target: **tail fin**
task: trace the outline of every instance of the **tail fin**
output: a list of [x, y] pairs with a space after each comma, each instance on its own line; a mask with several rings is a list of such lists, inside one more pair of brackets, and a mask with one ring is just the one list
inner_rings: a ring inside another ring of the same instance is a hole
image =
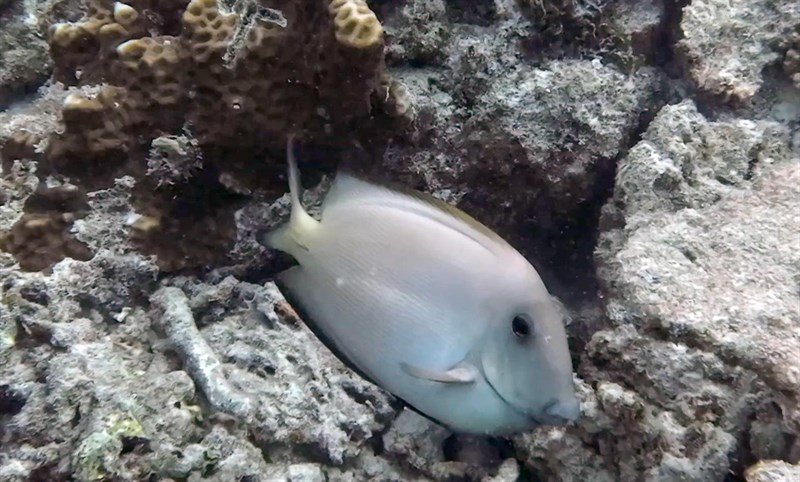
[[291, 204], [291, 215], [288, 223], [262, 237], [263, 243], [272, 248], [286, 252], [297, 258], [298, 248], [307, 251], [306, 241], [308, 237], [317, 227], [319, 223], [309, 215], [302, 205], [300, 199], [301, 185], [299, 171], [294, 153], [294, 138], [291, 134], [287, 140], [286, 151], [288, 166], [288, 176]]

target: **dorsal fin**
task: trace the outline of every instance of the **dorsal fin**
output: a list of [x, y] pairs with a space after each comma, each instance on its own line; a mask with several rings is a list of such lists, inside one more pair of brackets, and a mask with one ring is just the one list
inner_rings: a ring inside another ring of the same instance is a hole
[[294, 136], [290, 135], [287, 140], [286, 147], [288, 179], [291, 203], [291, 212], [289, 221], [280, 227], [268, 233], [259, 234], [260, 242], [274, 249], [280, 250], [290, 254], [296, 258], [302, 250], [308, 251], [307, 240], [315, 231], [319, 223], [312, 217], [308, 213], [303, 206], [301, 200], [301, 193], [302, 189], [299, 170], [296, 158], [294, 154]]
[[352, 201], [356, 201], [360, 203], [368, 203], [373, 200], [385, 203], [393, 195], [402, 200], [416, 201], [419, 205], [436, 212], [443, 214], [452, 221], [451, 227], [458, 229], [465, 234], [468, 229], [474, 230], [490, 240], [504, 246], [509, 246], [507, 242], [488, 227], [460, 209], [429, 194], [418, 191], [396, 183], [367, 181], [350, 172], [340, 170], [337, 175], [326, 197], [322, 207], [322, 215], [324, 220], [325, 210], [346, 204]]

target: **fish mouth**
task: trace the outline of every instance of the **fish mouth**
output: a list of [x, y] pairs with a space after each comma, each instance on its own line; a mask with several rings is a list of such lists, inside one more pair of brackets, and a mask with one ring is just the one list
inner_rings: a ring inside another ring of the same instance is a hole
[[511, 410], [529, 420], [534, 424], [538, 426], [547, 425], [552, 425], [554, 426], [565, 425], [573, 420], [553, 414], [548, 413], [548, 410], [557, 405], [559, 400], [553, 399], [534, 414], [532, 411], [522, 408], [506, 399], [492, 384], [485, 375], [483, 378], [492, 390]]
[[547, 422], [539, 416], [532, 413], [528, 410], [526, 410], [512, 403], [503, 396], [494, 386], [488, 378], [484, 374], [483, 378], [492, 390], [511, 410], [529, 420], [536, 425], [545, 425]]

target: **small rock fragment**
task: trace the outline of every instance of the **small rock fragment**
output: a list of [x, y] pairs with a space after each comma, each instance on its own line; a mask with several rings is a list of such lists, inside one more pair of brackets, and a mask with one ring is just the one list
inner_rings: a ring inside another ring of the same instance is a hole
[[177, 287], [163, 287], [151, 297], [151, 302], [161, 310], [161, 323], [169, 339], [180, 351], [183, 356], [189, 372], [216, 409], [239, 417], [246, 421], [252, 418], [254, 411], [253, 402], [251, 398], [232, 387], [226, 379], [222, 366], [216, 355], [197, 329], [186, 295]]
[[288, 467], [288, 476], [289, 482], [325, 482], [326, 478], [321, 468], [318, 464], [307, 463], [305, 464], [295, 464]]
[[747, 469], [744, 475], [747, 482], [796, 482], [800, 481], [800, 465], [792, 465], [784, 461], [776, 460], [761, 461]]

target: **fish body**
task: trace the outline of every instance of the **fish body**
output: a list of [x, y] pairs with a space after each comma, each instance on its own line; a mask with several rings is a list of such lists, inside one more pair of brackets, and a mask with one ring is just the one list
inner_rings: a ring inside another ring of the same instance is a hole
[[308, 215], [299, 201], [300, 182], [290, 142], [287, 149], [292, 210], [290, 222], [264, 238], [264, 244], [292, 255], [299, 264], [277, 275], [279, 286], [331, 348], [366, 377], [422, 413], [457, 432], [503, 434], [529, 429], [543, 423], [560, 423], [578, 418], [579, 408], [572, 383], [572, 366], [560, 313], [535, 270], [524, 257], [494, 233], [454, 207], [423, 194], [369, 183], [340, 171], [323, 203], [320, 222]]

